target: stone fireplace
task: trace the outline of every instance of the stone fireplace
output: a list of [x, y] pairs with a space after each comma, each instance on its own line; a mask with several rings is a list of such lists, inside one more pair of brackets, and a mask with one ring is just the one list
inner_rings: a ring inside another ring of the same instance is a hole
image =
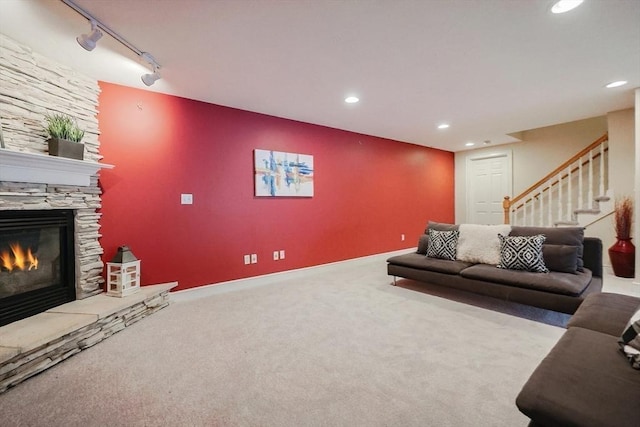
[[[27, 217], [27, 213], [42, 211], [67, 212], [72, 222], [68, 228], [73, 234], [72, 250], [74, 255], [73, 265], [68, 268], [69, 281], [73, 284], [73, 299], [83, 299], [102, 291], [104, 280], [102, 276], [103, 264], [101, 258], [103, 250], [99, 242], [101, 191], [98, 182], [98, 172], [100, 165], [97, 112], [99, 87], [96, 81], [54, 62], [7, 37], [0, 34], [0, 123], [4, 147], [0, 148], [0, 219], [6, 210], [14, 213], [3, 215], [15, 218]], [[63, 113], [75, 117], [80, 127], [85, 130], [85, 161], [77, 161], [49, 156], [44, 125], [46, 114]], [[4, 268], [0, 274], [0, 282], [9, 285], [8, 269]]]
[[[120, 299], [103, 294], [103, 249], [100, 243], [101, 192], [98, 170], [111, 167], [100, 163], [97, 114], [99, 83], [34, 52], [0, 33], [0, 266], [0, 393], [113, 335], [128, 326], [169, 305], [169, 290], [177, 286], [176, 282], [146, 286], [136, 293]], [[61, 112], [73, 116], [84, 131], [84, 161], [49, 156], [44, 127], [45, 115]], [[22, 303], [20, 294], [39, 294], [33, 307], [17, 316], [11, 311]]]

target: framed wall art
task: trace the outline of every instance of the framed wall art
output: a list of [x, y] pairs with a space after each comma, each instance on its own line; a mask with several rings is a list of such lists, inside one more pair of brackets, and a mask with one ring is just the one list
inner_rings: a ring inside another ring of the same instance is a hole
[[255, 196], [262, 197], [314, 197], [314, 172], [313, 155], [290, 153], [259, 149], [254, 149], [254, 158]]

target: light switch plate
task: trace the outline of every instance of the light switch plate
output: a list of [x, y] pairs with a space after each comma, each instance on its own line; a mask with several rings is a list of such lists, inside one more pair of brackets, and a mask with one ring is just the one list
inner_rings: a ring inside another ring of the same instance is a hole
[[187, 194], [183, 193], [182, 195], [181, 193], [181, 204], [185, 205], [186, 204], [193, 204], [193, 195], [191, 194]]

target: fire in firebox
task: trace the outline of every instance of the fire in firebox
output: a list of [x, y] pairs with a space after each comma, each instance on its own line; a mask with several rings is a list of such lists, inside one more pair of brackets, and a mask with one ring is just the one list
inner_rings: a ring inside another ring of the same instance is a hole
[[29, 271], [38, 268], [38, 259], [34, 256], [30, 247], [24, 249], [19, 243], [15, 242], [9, 244], [10, 250], [3, 250], [0, 254], [0, 267], [11, 272], [15, 270], [22, 271]]

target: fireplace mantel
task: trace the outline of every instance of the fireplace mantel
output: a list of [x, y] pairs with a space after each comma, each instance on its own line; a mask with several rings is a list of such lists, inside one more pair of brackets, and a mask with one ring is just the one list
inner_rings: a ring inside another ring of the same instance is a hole
[[91, 176], [96, 174], [101, 169], [112, 169], [114, 165], [65, 158], [39, 154], [21, 152], [5, 149], [0, 149], [0, 181], [24, 182], [29, 183], [40, 183], [58, 185], [89, 186]]

